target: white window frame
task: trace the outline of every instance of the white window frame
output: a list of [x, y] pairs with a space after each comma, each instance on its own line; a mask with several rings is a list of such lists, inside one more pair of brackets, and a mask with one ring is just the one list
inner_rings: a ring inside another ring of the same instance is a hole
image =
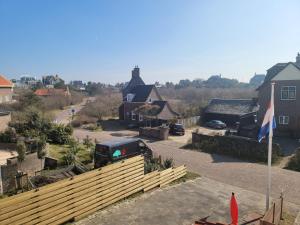
[[133, 112], [131, 112], [131, 120], [136, 120], [136, 114]]
[[[288, 100], [288, 101], [292, 100], [296, 100], [296, 86], [282, 86], [281, 89], [281, 100], [285, 100], [284, 101]], [[292, 91], [288, 89], [293, 88], [295, 89], [295, 97], [293, 98], [290, 97], [290, 92], [292, 92]], [[288, 90], [287, 89], [288, 94], [287, 98], [283, 98], [283, 92], [284, 90], [282, 89], [287, 88]]]
[[149, 97], [148, 103], [152, 103], [152, 99], [150, 98]]
[[143, 121], [143, 115], [139, 114], [139, 121]]
[[280, 117], [279, 115], [279, 124], [284, 125], [288, 125], [289, 123], [289, 116], [285, 116], [281, 115]]

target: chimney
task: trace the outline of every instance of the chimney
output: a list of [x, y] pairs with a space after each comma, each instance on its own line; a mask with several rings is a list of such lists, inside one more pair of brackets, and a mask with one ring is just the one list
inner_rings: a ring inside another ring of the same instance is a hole
[[140, 70], [138, 66], [134, 66], [136, 67], [132, 70], [132, 78], [135, 78], [140, 76]]
[[299, 51], [296, 58], [296, 65], [299, 66], [300, 66], [300, 56]]

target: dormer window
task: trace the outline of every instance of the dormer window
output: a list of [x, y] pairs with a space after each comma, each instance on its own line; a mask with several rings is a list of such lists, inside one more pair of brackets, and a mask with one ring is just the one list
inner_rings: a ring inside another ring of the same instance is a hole
[[132, 101], [135, 96], [134, 94], [130, 93], [128, 94], [127, 94], [126, 98], [127, 102], [132, 102]]

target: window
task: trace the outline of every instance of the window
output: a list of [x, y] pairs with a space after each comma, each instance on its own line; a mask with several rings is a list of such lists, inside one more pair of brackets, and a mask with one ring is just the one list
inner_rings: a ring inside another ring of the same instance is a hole
[[134, 94], [130, 93], [128, 95], [127, 93], [126, 99], [127, 97], [127, 102], [132, 102], [132, 101], [135, 96]]
[[289, 124], [289, 116], [279, 116], [279, 124], [285, 125]]
[[152, 99], [150, 97], [148, 102], [151, 103], [152, 103]]
[[139, 121], [143, 121], [143, 115], [139, 114]]
[[281, 89], [281, 100], [295, 100], [296, 98], [296, 87], [294, 86], [283, 86]]
[[136, 120], [136, 115], [133, 111], [131, 114], [131, 120]]

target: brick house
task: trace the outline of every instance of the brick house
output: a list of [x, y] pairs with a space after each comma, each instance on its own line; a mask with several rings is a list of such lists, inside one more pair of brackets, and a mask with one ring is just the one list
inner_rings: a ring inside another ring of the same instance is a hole
[[296, 58], [296, 62], [278, 63], [267, 70], [267, 74], [263, 84], [258, 88], [258, 98], [260, 109], [258, 115], [258, 119], [261, 124], [268, 104], [270, 100], [270, 96], [271, 82], [275, 82], [274, 93], [274, 98], [275, 116], [277, 127], [275, 130], [275, 135], [285, 135], [297, 137], [300, 137], [300, 55], [299, 52]]
[[179, 117], [179, 114], [172, 110], [172, 109], [168, 102], [162, 99], [155, 85], [146, 85], [140, 76], [140, 71], [138, 67], [135, 67], [132, 72], [132, 77], [129, 83], [125, 87], [122, 91], [123, 101], [119, 109], [119, 119], [127, 123], [134, 123], [142, 125], [146, 123], [149, 118], [146, 119], [144, 114], [139, 113], [139, 109], [144, 106], [155, 107], [156, 111], [151, 119], [153, 125], [161, 125], [161, 124]]
[[0, 103], [8, 103], [12, 101], [13, 91], [13, 83], [9, 80], [4, 77], [5, 76], [0, 75]]

